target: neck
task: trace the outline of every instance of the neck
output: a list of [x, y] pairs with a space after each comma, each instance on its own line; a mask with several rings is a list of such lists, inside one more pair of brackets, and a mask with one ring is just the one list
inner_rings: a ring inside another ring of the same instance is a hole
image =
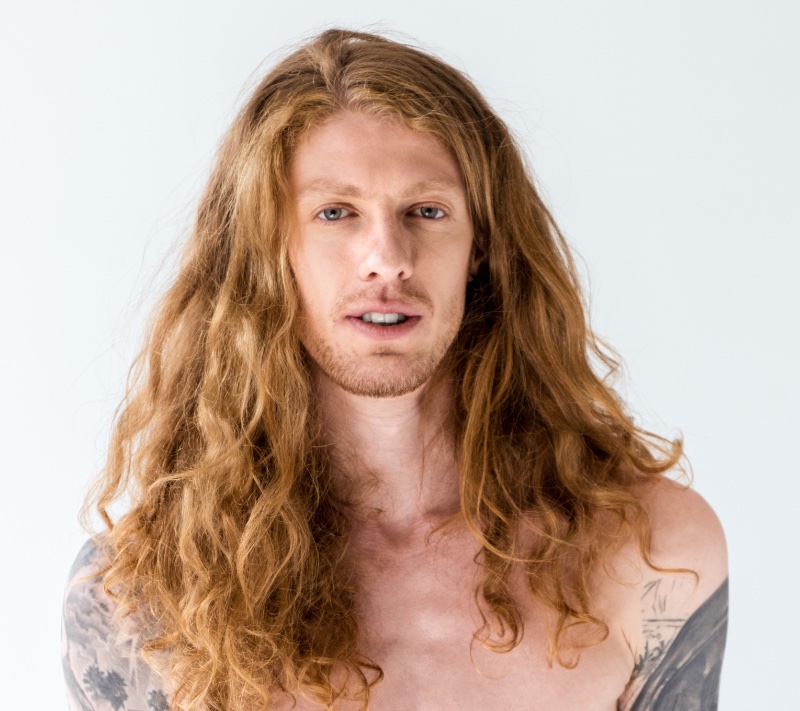
[[332, 447], [334, 484], [353, 506], [354, 514], [361, 522], [376, 524], [399, 531], [435, 525], [459, 509], [459, 475], [453, 439], [448, 424], [451, 391], [445, 384], [434, 393], [426, 393], [426, 386], [402, 396], [386, 398], [361, 397], [344, 391], [321, 373], [315, 380], [325, 441]]

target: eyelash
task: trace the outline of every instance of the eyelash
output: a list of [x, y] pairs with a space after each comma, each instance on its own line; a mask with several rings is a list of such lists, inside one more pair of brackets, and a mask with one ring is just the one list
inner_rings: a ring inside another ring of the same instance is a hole
[[344, 215], [337, 219], [329, 219], [323, 216], [326, 212], [334, 210], [339, 210], [348, 213], [353, 212], [346, 208], [333, 206], [335, 207], [327, 207], [321, 210], [317, 213], [317, 217], [318, 217], [324, 221], [329, 221], [333, 222], [338, 221], [348, 215]]
[[[324, 208], [317, 213], [317, 217], [324, 221], [337, 222], [353, 213], [353, 211], [347, 208], [336, 206]], [[412, 213], [427, 209], [432, 209], [438, 211], [440, 214], [435, 217], [425, 217], [420, 214], [416, 215], [427, 220], [436, 220], [441, 219], [446, 216], [445, 211], [438, 207], [433, 205], [423, 205], [413, 209]], [[331, 219], [323, 217], [323, 213], [334, 210], [339, 210], [347, 213], [336, 219]]]
[[[436, 217], [430, 218], [423, 218], [425, 219], [429, 219], [433, 220], [440, 219], [447, 214], [440, 208], [436, 206], [432, 205], [424, 205], [417, 208], [415, 208], [414, 212], [421, 210], [431, 209], [436, 210], [441, 214]], [[418, 216], [423, 217], [422, 214]]]

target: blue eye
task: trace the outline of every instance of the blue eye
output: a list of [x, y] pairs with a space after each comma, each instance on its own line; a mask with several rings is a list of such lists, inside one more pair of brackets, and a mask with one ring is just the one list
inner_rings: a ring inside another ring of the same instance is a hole
[[330, 207], [322, 210], [319, 214], [320, 218], [326, 221], [337, 221], [350, 214], [350, 211], [340, 207]]
[[420, 216], [427, 219], [439, 219], [445, 216], [444, 211], [437, 207], [433, 206], [423, 206], [416, 209], [415, 212]]

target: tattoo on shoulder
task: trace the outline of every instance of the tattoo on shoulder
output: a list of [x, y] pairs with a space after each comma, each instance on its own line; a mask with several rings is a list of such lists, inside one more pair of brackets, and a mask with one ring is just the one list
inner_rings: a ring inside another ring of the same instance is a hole
[[726, 636], [728, 611], [728, 579], [687, 619], [669, 616], [669, 599], [675, 583], [659, 580], [647, 585], [642, 597], [645, 646], [636, 663], [631, 681], [620, 705], [624, 711], [715, 711], [717, 707], [720, 674]]
[[114, 603], [103, 590], [102, 581], [97, 573], [101, 569], [99, 549], [91, 541], [80, 552], [73, 567], [65, 595], [62, 622], [62, 658], [67, 694], [71, 711], [169, 711], [169, 684], [141, 657], [141, 643], [134, 618], [127, 618], [119, 624], [114, 619]]
[[685, 579], [666, 579], [660, 578], [645, 585], [641, 598], [641, 617], [645, 642], [645, 646], [636, 663], [634, 670], [634, 678], [646, 678], [651, 670], [657, 666], [666, 649], [686, 622], [687, 617], [673, 616], [669, 601], [683, 592], [682, 588], [688, 583]]

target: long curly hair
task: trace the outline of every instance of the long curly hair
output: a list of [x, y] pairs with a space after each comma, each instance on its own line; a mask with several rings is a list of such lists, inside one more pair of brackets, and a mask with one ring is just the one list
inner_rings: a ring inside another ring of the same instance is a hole
[[[153, 623], [143, 651], [151, 660], [162, 652], [175, 690], [175, 708], [220, 711], [267, 706], [276, 693], [305, 691], [329, 708], [348, 686], [366, 707], [371, 685], [381, 680], [381, 669], [358, 651], [354, 585], [341, 573], [348, 540], [348, 519], [330, 484], [330, 453], [323, 444], [310, 381], [309, 360], [298, 338], [299, 299], [287, 256], [288, 167], [298, 140], [319, 123], [344, 108], [392, 118], [435, 137], [452, 152], [463, 174], [481, 267], [468, 289], [464, 322], [447, 357], [447, 373], [456, 386], [451, 416], [460, 469], [460, 515], [482, 546], [482, 581], [476, 593], [485, 621], [474, 637], [500, 652], [515, 647], [524, 630], [508, 581], [513, 568], [521, 565], [531, 593], [553, 612], [550, 653], [564, 665], [565, 632], [578, 623], [607, 635], [605, 623], [591, 612], [591, 579], [609, 544], [608, 521], [634, 535], [649, 562], [649, 523], [633, 481], [661, 476], [681, 459], [681, 442], [662, 439], [637, 427], [606, 379], [618, 364], [589, 329], [576, 271], [566, 243], [541, 199], [510, 132], [465, 75], [417, 48], [376, 35], [335, 29], [326, 31], [285, 57], [256, 87], [222, 144], [175, 280], [157, 310], [116, 418], [107, 464], [88, 497], [85, 512], [95, 505], [108, 529], [104, 536], [109, 557], [103, 584], [125, 613], [143, 614]], [[122, 499], [130, 502], [126, 513], [113, 521], [109, 506]], [[518, 543], [524, 527], [533, 534], [522, 551]]]

